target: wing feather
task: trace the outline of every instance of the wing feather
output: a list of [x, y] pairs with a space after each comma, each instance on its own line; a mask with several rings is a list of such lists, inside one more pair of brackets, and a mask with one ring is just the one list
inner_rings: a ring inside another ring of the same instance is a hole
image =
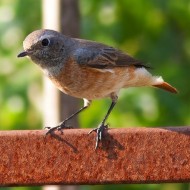
[[141, 62], [135, 59], [129, 55], [123, 52], [112, 47], [107, 46], [103, 44], [98, 43], [89, 41], [86, 41], [89, 43], [84, 43], [84, 41], [80, 42], [79, 47], [75, 49], [74, 56], [74, 57], [78, 64], [82, 66], [88, 66], [94, 68], [103, 69], [107, 69], [115, 67], [127, 67], [132, 65], [136, 67], [141, 67], [148, 68], [150, 67]]

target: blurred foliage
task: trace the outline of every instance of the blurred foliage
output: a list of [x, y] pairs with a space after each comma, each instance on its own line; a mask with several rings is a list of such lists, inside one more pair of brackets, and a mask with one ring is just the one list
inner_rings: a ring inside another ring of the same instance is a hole
[[[27, 129], [39, 127], [41, 122], [40, 115], [40, 110], [38, 105], [39, 99], [35, 99], [38, 95], [34, 93], [40, 93], [40, 76], [36, 68], [34, 68], [32, 64], [29, 64], [27, 59], [20, 60], [16, 58], [17, 54], [22, 50], [22, 42], [26, 35], [33, 30], [40, 28], [41, 24], [41, 16], [40, 12], [41, 8], [41, 4], [39, 2], [31, 0], [24, 1], [22, 0], [1, 0], [0, 3], [0, 71], [0, 119], [1, 129]], [[35, 10], [35, 13], [30, 11], [28, 10]]]
[[[152, 1], [142, 0], [103, 0], [99, 1], [95, 0], [80, 0], [81, 20], [81, 37], [105, 43], [118, 48], [132, 55], [148, 64], [152, 66], [151, 72], [156, 75], [162, 75], [164, 79], [176, 87], [180, 93], [176, 95], [170, 94], [159, 89], [147, 88], [133, 88], [121, 91], [119, 100], [108, 121], [112, 127], [120, 127], [143, 126], [149, 127], [160, 126], [177, 126], [188, 125], [190, 121], [190, 89], [188, 82], [190, 78], [189, 74], [190, 66], [189, 62], [190, 54], [190, 0], [156, 0]], [[26, 59], [17, 59], [16, 56], [22, 49], [22, 42], [26, 35], [32, 31], [41, 28], [41, 1], [27, 0], [1, 0], [0, 5], [0, 116], [1, 130], [12, 129], [36, 129], [41, 127], [42, 95], [41, 73], [37, 68]], [[94, 127], [99, 124], [106, 112], [110, 104], [110, 100], [96, 100], [88, 110], [81, 114], [80, 119], [81, 126], [86, 127]], [[183, 190], [188, 189], [188, 184], [150, 184], [148, 185], [130, 185], [84, 186], [80, 187], [83, 189], [116, 189], [114, 188], [137, 190], [143, 189], [154, 190]], [[27, 187], [17, 188], [18, 189], [31, 189]]]

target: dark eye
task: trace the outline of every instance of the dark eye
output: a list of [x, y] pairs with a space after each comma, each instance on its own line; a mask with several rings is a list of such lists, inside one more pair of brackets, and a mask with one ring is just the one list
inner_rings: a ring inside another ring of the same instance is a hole
[[50, 40], [46, 38], [44, 38], [41, 42], [42, 46], [45, 46], [43, 47], [48, 46], [50, 45]]

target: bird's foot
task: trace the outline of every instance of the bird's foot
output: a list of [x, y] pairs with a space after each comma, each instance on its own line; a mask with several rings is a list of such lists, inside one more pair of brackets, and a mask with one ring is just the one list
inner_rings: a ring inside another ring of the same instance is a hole
[[91, 130], [88, 134], [91, 134], [92, 132], [96, 132], [96, 143], [95, 148], [96, 150], [98, 146], [100, 141], [102, 140], [104, 129], [105, 131], [108, 127], [108, 125], [106, 125], [103, 123], [102, 123], [96, 128]]
[[43, 129], [48, 129], [48, 132], [47, 130], [46, 135], [51, 134], [53, 133], [51, 132], [54, 132], [56, 130], [61, 132], [62, 135], [62, 132], [63, 134], [62, 129], [67, 129], [71, 128], [71, 126], [67, 126], [64, 121], [62, 122], [58, 125], [54, 127], [46, 127]]

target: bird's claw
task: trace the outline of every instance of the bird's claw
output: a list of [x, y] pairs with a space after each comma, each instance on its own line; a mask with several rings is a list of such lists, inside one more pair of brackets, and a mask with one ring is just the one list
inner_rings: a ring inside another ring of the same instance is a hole
[[92, 132], [96, 132], [96, 140], [95, 149], [97, 149], [100, 141], [102, 140], [104, 130], [108, 128], [108, 125], [104, 125], [102, 122], [97, 128], [91, 130], [88, 134], [91, 134]]
[[63, 133], [62, 129], [68, 128], [72, 128], [71, 127], [67, 127], [64, 122], [59, 125], [54, 127], [46, 127], [43, 129], [48, 129], [48, 132], [47, 130], [46, 135], [50, 134], [56, 130], [61, 132], [62, 135]]

